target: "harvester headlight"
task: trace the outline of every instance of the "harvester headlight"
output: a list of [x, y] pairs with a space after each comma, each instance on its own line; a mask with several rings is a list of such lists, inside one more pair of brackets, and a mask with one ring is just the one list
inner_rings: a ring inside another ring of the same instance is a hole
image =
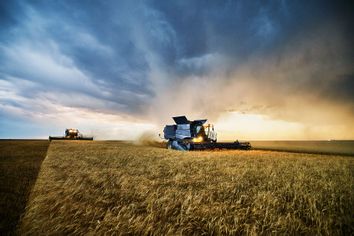
[[193, 138], [193, 142], [202, 142], [203, 141], [203, 137], [202, 136], [198, 136], [200, 137]]

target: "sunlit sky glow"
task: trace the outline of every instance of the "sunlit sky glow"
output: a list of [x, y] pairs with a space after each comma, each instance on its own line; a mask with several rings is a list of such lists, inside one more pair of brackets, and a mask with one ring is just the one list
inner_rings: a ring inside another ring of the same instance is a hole
[[14, 1], [0, 1], [0, 138], [46, 138], [50, 135], [61, 135], [65, 128], [73, 127], [98, 139], [135, 139], [145, 132], [158, 135], [166, 124], [173, 123], [171, 116], [184, 115], [191, 119], [208, 118], [216, 127], [220, 140], [229, 140], [354, 139], [354, 17], [352, 4], [334, 1], [201, 1], [86, 1]]

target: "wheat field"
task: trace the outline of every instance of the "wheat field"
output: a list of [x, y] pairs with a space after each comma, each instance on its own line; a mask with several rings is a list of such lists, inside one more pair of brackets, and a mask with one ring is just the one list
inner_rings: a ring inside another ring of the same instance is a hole
[[16, 230], [20, 216], [24, 213], [28, 198], [31, 190], [34, 185], [43, 160], [46, 155], [49, 142], [47, 141], [14, 141], [6, 140], [8, 141], [1, 140], [0, 143], [0, 235], [12, 235]]
[[54, 141], [50, 146], [29, 200], [19, 233], [27, 235], [68, 234], [169, 234], [226, 235], [245, 234], [249, 235], [262, 234], [299, 234], [348, 235], [354, 233], [354, 158], [348, 157], [264, 151], [216, 151], [182, 152], [144, 145], [136, 145], [125, 142], [91, 141]]

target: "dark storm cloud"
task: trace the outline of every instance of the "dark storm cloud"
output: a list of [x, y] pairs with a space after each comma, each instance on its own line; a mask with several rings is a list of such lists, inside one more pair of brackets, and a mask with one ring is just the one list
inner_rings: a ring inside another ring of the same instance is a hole
[[[184, 102], [173, 101], [178, 105], [168, 113], [179, 111], [196, 112], [200, 115], [213, 113], [220, 114], [229, 107], [263, 113], [268, 111], [254, 109], [254, 107], [270, 107], [268, 115], [286, 120], [297, 121], [303, 119], [298, 116], [299, 112], [305, 114], [313, 104], [309, 103], [331, 103], [338, 107], [349, 107], [353, 118], [354, 101], [348, 93], [354, 71], [353, 65], [354, 59], [354, 18], [349, 9], [353, 9], [351, 2], [314, 1], [187, 1], [154, 1], [152, 5], [160, 12], [164, 21], [173, 29], [175, 37], [173, 54], [158, 54], [164, 57], [165, 68], [179, 83], [172, 83], [171, 89], [159, 98], [180, 97], [193, 103], [190, 107]], [[317, 114], [311, 114], [312, 119], [318, 120]], [[185, 86], [179, 86], [184, 79], [189, 82], [183, 82]], [[299, 101], [289, 106], [289, 101]], [[170, 101], [163, 105], [168, 109]], [[213, 85], [203, 89], [208, 83]], [[190, 91], [189, 87], [194, 87], [194, 92]], [[326, 107], [327, 112], [332, 108]], [[227, 87], [234, 88], [229, 91]], [[183, 109], [175, 108], [179, 106]]]
[[[295, 38], [306, 39], [306, 34], [310, 34], [319, 27], [336, 25], [341, 34], [348, 34], [348, 40], [353, 38], [353, 34], [351, 28], [353, 25], [353, 16], [349, 14], [350, 5], [346, 4], [336, 4], [324, 1], [308, 1], [304, 2], [298, 1], [154, 1], [154, 6], [162, 13], [166, 20], [176, 32], [178, 45], [177, 60], [180, 58], [190, 58], [202, 56], [209, 53], [218, 53], [231, 57], [233, 65], [237, 65], [251, 57], [258, 56], [266, 57], [274, 54], [274, 50], [287, 46], [288, 42]], [[172, 61], [172, 57], [167, 61]]]
[[[328, 81], [325, 85], [324, 89], [323, 90], [323, 97], [329, 97], [329, 98], [334, 100], [338, 100], [341, 102], [346, 102], [350, 101], [352, 106], [354, 99], [354, 75], [342, 75], [334, 81]], [[352, 108], [354, 112], [354, 107], [353, 105], [352, 107]]]
[[[223, 93], [227, 86], [245, 80], [255, 86], [248, 91], [251, 97], [270, 88], [277, 88], [278, 98], [264, 98], [263, 105], [251, 100], [243, 102], [250, 107], [274, 107], [289, 94], [300, 97], [310, 94], [354, 107], [354, 100], [351, 91], [354, 72], [353, 68], [354, 46], [354, 19], [350, 2], [320, 1], [278, 1], [0, 1], [0, 88], [2, 92], [0, 103], [5, 111], [17, 109], [44, 112], [46, 106], [35, 106], [36, 99], [63, 106], [84, 108], [106, 112], [126, 113], [141, 116], [151, 111], [162, 110], [172, 105], [167, 101], [165, 107], [155, 101], [185, 97], [186, 88], [206, 82], [217, 85], [226, 100], [236, 100], [233, 92]], [[191, 100], [199, 101], [192, 108], [197, 109], [213, 102], [191, 96]], [[228, 108], [217, 104], [215, 108], [217, 113]], [[49, 107], [47, 113], [53, 112]]]
[[3, 41], [6, 37], [5, 33], [8, 32], [8, 29], [18, 24], [19, 19], [15, 16], [19, 14], [23, 14], [23, 13], [20, 9], [19, 3], [15, 1], [1, 1], [0, 4], [0, 18], [1, 26], [0, 30], [1, 34], [1, 38]]

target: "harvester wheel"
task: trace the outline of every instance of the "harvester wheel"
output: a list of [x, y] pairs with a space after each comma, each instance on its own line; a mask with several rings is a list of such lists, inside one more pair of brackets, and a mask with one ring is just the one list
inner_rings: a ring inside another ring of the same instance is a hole
[[172, 149], [172, 142], [170, 139], [167, 143], [167, 149]]

